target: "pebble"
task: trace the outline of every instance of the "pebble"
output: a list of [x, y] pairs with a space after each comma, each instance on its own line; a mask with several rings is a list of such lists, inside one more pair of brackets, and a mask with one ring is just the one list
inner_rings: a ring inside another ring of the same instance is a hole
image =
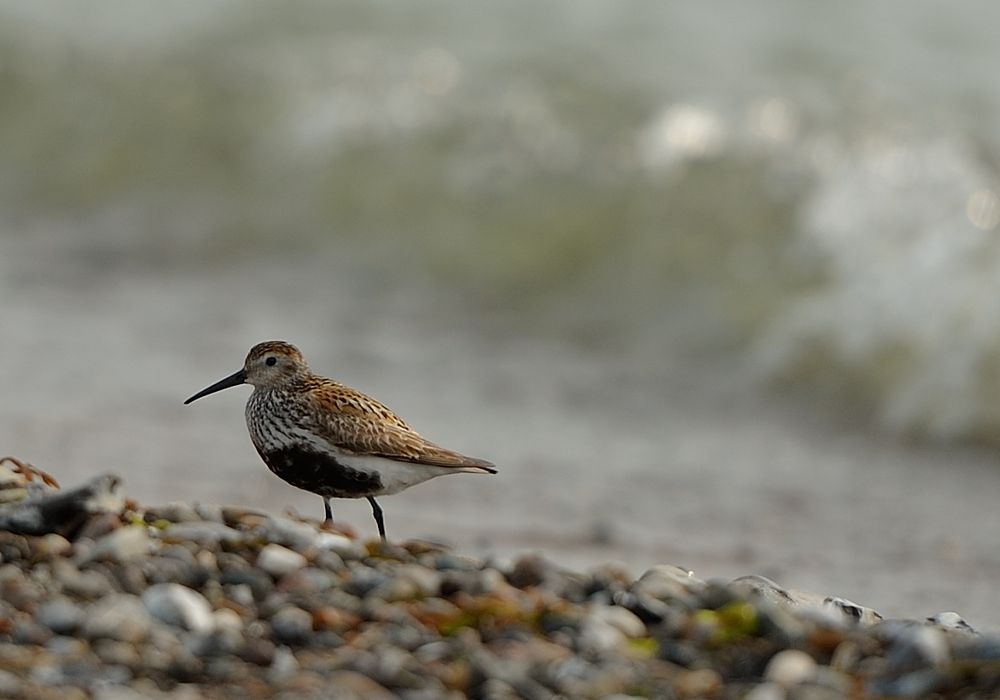
[[920, 621], [881, 620], [876, 611], [845, 599], [804, 594], [757, 575], [726, 581], [703, 581], [681, 566], [654, 566], [635, 581], [623, 568], [607, 564], [585, 574], [568, 571], [538, 555], [517, 556], [510, 564], [485, 561], [431, 543], [367, 544], [304, 521], [238, 508], [169, 504], [155, 508], [101, 512], [83, 524], [82, 532], [105, 533], [94, 540], [0, 534], [0, 695], [46, 700], [222, 697], [453, 698], [472, 697], [745, 698], [752, 700], [824, 700], [843, 697], [921, 697], [958, 690], [970, 698], [995, 696], [1000, 636], [976, 633], [957, 613], [941, 613]]
[[646, 626], [635, 614], [621, 607], [613, 606], [596, 606], [591, 611], [591, 619], [597, 618], [615, 628], [627, 638], [637, 638], [647, 636]]
[[170, 523], [174, 523], [197, 522], [203, 519], [199, 514], [195, 507], [187, 503], [181, 502], [172, 502], [146, 509], [145, 516], [146, 522], [166, 521]]
[[764, 679], [775, 683], [782, 687], [787, 688], [810, 681], [815, 677], [817, 669], [817, 663], [811, 656], [800, 650], [794, 649], [787, 649], [776, 654], [769, 662], [764, 672]]
[[956, 612], [943, 612], [927, 618], [928, 621], [944, 629], [961, 631], [976, 634], [975, 629]]
[[171, 525], [159, 533], [160, 538], [166, 541], [178, 542], [191, 541], [201, 544], [214, 545], [225, 543], [230, 544], [242, 542], [244, 538], [244, 534], [220, 522], [208, 521], [197, 521], [195, 522], [183, 522]]
[[363, 558], [368, 553], [362, 544], [343, 535], [337, 533], [327, 532], [319, 532], [313, 541], [313, 546], [319, 549], [327, 550], [336, 554], [343, 560], [355, 560]]
[[915, 670], [924, 667], [940, 667], [949, 661], [951, 656], [946, 638], [943, 632], [935, 627], [918, 623], [898, 623], [890, 621], [881, 626], [879, 632], [891, 638], [890, 650], [886, 660], [888, 667], [895, 673]]
[[88, 639], [106, 638], [135, 643], [143, 641], [149, 633], [151, 622], [149, 615], [138, 597], [130, 594], [110, 593], [86, 610], [82, 624], [82, 635]]
[[257, 565], [260, 569], [277, 578], [283, 576], [306, 566], [307, 560], [304, 556], [281, 545], [271, 543], [264, 546], [258, 554]]
[[271, 627], [275, 637], [280, 642], [290, 644], [303, 644], [312, 633], [313, 625], [312, 615], [304, 610], [293, 606], [288, 606], [275, 613], [271, 618]]
[[285, 684], [300, 667], [292, 651], [287, 647], [279, 647], [273, 656], [268, 675], [268, 679], [270, 683], [279, 686]]
[[150, 546], [150, 540], [145, 527], [130, 526], [116, 529], [98, 539], [86, 554], [78, 558], [77, 564], [82, 567], [92, 562], [108, 560], [116, 562], [123, 562], [135, 559], [146, 554]]
[[41, 624], [47, 627], [55, 633], [61, 635], [69, 635], [76, 631], [84, 617], [84, 613], [79, 606], [72, 603], [69, 599], [61, 597], [54, 597], [40, 606], [36, 614], [36, 620]]
[[16, 697], [21, 694], [22, 682], [20, 678], [15, 674], [6, 670], [0, 669], [0, 697]]
[[142, 594], [141, 601], [150, 614], [167, 624], [178, 626], [199, 634], [207, 634], [214, 629], [214, 620], [211, 606], [201, 593], [176, 583], [160, 583], [150, 587]]
[[268, 518], [260, 529], [260, 535], [272, 543], [289, 547], [296, 550], [305, 550], [314, 546], [321, 534], [314, 526], [307, 523], [293, 520], [286, 518], [272, 516]]
[[786, 696], [786, 692], [782, 686], [772, 682], [765, 682], [756, 686], [745, 695], [743, 700], [785, 700]]

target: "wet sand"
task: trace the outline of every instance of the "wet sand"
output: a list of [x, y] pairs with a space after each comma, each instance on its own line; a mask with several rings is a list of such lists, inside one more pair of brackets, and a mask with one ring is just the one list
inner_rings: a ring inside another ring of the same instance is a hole
[[[495, 461], [501, 470], [497, 477], [462, 475], [433, 481], [382, 501], [390, 537], [441, 540], [474, 554], [504, 557], [530, 549], [550, 553], [558, 562], [582, 568], [610, 560], [624, 562], [635, 574], [656, 563], [681, 564], [705, 579], [759, 573], [790, 587], [849, 598], [891, 616], [917, 617], [954, 609], [978, 629], [1000, 629], [1000, 609], [992, 601], [1000, 566], [995, 534], [1000, 528], [1000, 465], [992, 453], [907, 446], [825, 417], [813, 405], [771, 397], [754, 384], [735, 359], [690, 358], [670, 336], [616, 337], [584, 345], [553, 326], [521, 325], [508, 314], [475, 313], [416, 282], [366, 277], [331, 259], [161, 270], [127, 267], [88, 271], [67, 253], [45, 253], [37, 238], [28, 243], [8, 238], [0, 265], [5, 352], [0, 367], [0, 451], [26, 459], [70, 484], [107, 469], [123, 475], [128, 493], [146, 504], [183, 500], [245, 504], [277, 512], [289, 508], [321, 517], [321, 500], [278, 482], [260, 463], [246, 435], [242, 411], [249, 388], [234, 389], [187, 407], [182, 399], [238, 368], [248, 347], [261, 339], [282, 338], [298, 343], [315, 369], [374, 394], [436, 442]], [[364, 534], [375, 535], [374, 521], [365, 502], [336, 503], [335, 514]]]

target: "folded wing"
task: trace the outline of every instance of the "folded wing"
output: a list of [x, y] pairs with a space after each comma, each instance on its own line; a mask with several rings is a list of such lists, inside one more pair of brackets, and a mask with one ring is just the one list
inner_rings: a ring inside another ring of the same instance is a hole
[[313, 416], [316, 423], [314, 430], [333, 446], [352, 453], [372, 455], [389, 459], [449, 468], [496, 473], [495, 465], [485, 460], [466, 456], [439, 446], [425, 439], [380, 402], [345, 386], [330, 382], [316, 388], [313, 393], [322, 409]]

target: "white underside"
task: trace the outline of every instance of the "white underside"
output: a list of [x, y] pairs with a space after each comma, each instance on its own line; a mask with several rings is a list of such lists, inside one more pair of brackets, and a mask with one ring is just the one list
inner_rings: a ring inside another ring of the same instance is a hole
[[[438, 476], [463, 472], [477, 473], [481, 470], [437, 466], [398, 461], [376, 456], [361, 455], [341, 450], [310, 432], [285, 426], [293, 440], [283, 445], [277, 434], [268, 434], [267, 449], [274, 449], [283, 446], [309, 447], [319, 452], [330, 454], [340, 464], [366, 474], [377, 474], [383, 488], [373, 495], [390, 495]], [[251, 438], [257, 439], [251, 429]]]
[[341, 452], [335, 456], [338, 463], [364, 473], [377, 473], [382, 485], [379, 495], [386, 495], [393, 494], [432, 478], [462, 471], [458, 469], [396, 461], [384, 458], [371, 456], [350, 455]]

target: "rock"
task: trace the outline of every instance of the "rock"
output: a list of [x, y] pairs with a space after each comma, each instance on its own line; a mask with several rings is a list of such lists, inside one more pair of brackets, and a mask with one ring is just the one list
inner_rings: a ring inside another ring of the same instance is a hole
[[149, 633], [151, 626], [151, 618], [139, 598], [133, 595], [112, 593], [107, 595], [86, 610], [82, 626], [82, 633], [85, 638], [90, 639], [106, 638], [135, 643], [143, 641]]
[[124, 505], [124, 497], [120, 490], [120, 479], [109, 473], [94, 478], [81, 486], [71, 490], [53, 491], [42, 489], [15, 503], [5, 504], [0, 510], [0, 530], [31, 535], [41, 535], [53, 532], [66, 535], [73, 533], [83, 525], [89, 517], [96, 513], [111, 512], [120, 513]]
[[337, 700], [393, 700], [396, 696], [377, 682], [357, 672], [348, 670], [339, 670], [330, 674], [328, 680], [328, 687], [337, 689]]
[[0, 697], [4, 697], [13, 698], [21, 696], [22, 681], [13, 673], [6, 670], [0, 669]]
[[614, 651], [624, 646], [627, 638], [623, 632], [600, 615], [590, 615], [582, 624], [578, 641], [581, 649], [597, 654]]
[[539, 555], [529, 553], [518, 558], [506, 576], [510, 584], [518, 588], [524, 588], [541, 586], [552, 574], [552, 565]]
[[314, 595], [330, 588], [336, 584], [338, 580], [334, 574], [315, 567], [307, 567], [288, 574], [281, 579], [278, 590], [294, 595], [305, 596]]
[[756, 575], [750, 575], [737, 578], [731, 581], [728, 586], [730, 590], [743, 599], [760, 599], [776, 605], [791, 605], [795, 602], [790, 593], [775, 582], [765, 577]]
[[51, 533], [38, 538], [36, 542], [36, 554], [41, 558], [62, 556], [68, 553], [72, 548], [72, 544], [63, 536], [55, 533]]
[[69, 599], [60, 597], [51, 599], [40, 606], [36, 615], [36, 620], [57, 634], [64, 635], [69, 635], [74, 633], [84, 618], [84, 614], [80, 607], [73, 603]]
[[37, 623], [29, 619], [18, 620], [14, 625], [10, 635], [12, 641], [19, 644], [40, 646], [44, 644], [52, 637], [52, 633], [48, 628]]
[[[274, 584], [271, 576], [257, 569], [232, 569], [223, 572], [219, 580], [224, 586], [236, 588], [244, 585], [251, 591], [253, 599], [262, 600], [273, 590]], [[234, 598], [240, 594], [234, 590], [232, 594]], [[241, 604], [249, 604], [242, 600], [238, 599]]]
[[193, 506], [187, 503], [181, 502], [172, 502], [157, 506], [148, 508], [145, 510], [145, 518], [146, 522], [153, 523], [157, 521], [166, 521], [172, 523], [199, 522], [202, 518]]
[[777, 684], [782, 687], [787, 688], [810, 681], [816, 676], [817, 664], [813, 658], [805, 652], [794, 649], [787, 649], [778, 653], [769, 661], [764, 673], [764, 679]]
[[208, 521], [198, 521], [196, 522], [183, 522], [171, 525], [163, 530], [159, 535], [162, 540], [176, 542], [193, 541], [201, 544], [216, 545], [223, 543], [231, 544], [242, 542], [245, 537], [242, 533], [220, 522]]
[[271, 543], [264, 546], [259, 553], [257, 559], [257, 566], [264, 571], [276, 578], [283, 576], [306, 566], [308, 562], [304, 556], [283, 546]]
[[416, 584], [410, 579], [395, 577], [386, 579], [379, 585], [366, 594], [370, 596], [386, 602], [395, 602], [399, 601], [412, 600], [418, 597], [419, 590]]
[[695, 670], [682, 672], [674, 682], [674, 691], [679, 698], [704, 698], [717, 696], [723, 685], [722, 679], [718, 673], [711, 669], [699, 669]]
[[283, 608], [273, 615], [270, 621], [273, 634], [279, 642], [290, 644], [303, 644], [312, 633], [313, 623], [312, 615], [304, 610], [293, 606]]
[[324, 533], [320, 533], [314, 526], [307, 523], [285, 518], [270, 516], [260, 529], [262, 536], [270, 542], [292, 548], [296, 550], [305, 550], [314, 546]]
[[974, 628], [970, 625], [956, 612], [943, 612], [927, 618], [927, 621], [932, 623], [944, 629], [966, 632], [973, 634], [977, 634]]
[[367, 551], [363, 545], [341, 534], [329, 532], [319, 532], [314, 539], [313, 544], [316, 548], [323, 550], [328, 550], [338, 555], [344, 560], [357, 560], [367, 556]]
[[268, 673], [268, 679], [270, 683], [279, 686], [285, 684], [300, 667], [293, 653], [286, 647], [279, 647], [275, 652]]
[[364, 597], [379, 586], [387, 579], [386, 575], [374, 569], [366, 568], [356, 568], [345, 583], [343, 587], [346, 592], [358, 597]]
[[81, 571], [67, 562], [59, 562], [62, 566], [54, 566], [53, 571], [63, 590], [67, 594], [87, 599], [97, 599], [109, 591], [114, 589], [108, 578], [100, 572], [96, 570]]
[[639, 638], [647, 635], [646, 626], [635, 614], [624, 608], [615, 606], [594, 606], [590, 613], [591, 619], [596, 618], [610, 625], [618, 630], [627, 638]]
[[200, 520], [204, 521], [224, 524], [223, 511], [222, 506], [215, 504], [207, 504], [195, 503], [194, 508]]
[[122, 562], [138, 558], [148, 552], [150, 543], [145, 527], [129, 526], [115, 530], [97, 540], [87, 553], [78, 559], [78, 565], [83, 566], [91, 562], [108, 560], [118, 562]]
[[891, 642], [886, 660], [889, 670], [894, 673], [903, 673], [916, 670], [926, 666], [941, 667], [950, 660], [951, 656], [946, 637], [942, 631], [932, 626], [915, 623], [898, 623], [894, 621], [888, 621], [879, 625], [878, 633], [889, 638]]
[[214, 620], [211, 607], [205, 597], [198, 592], [176, 583], [161, 583], [149, 587], [142, 595], [141, 600], [146, 609], [155, 617], [168, 624], [178, 626], [199, 634], [207, 634], [214, 629]]
[[689, 600], [692, 594], [704, 588], [705, 582], [694, 576], [692, 571], [677, 566], [669, 565], [657, 565], [644, 572], [633, 586], [633, 591], [639, 594], [647, 595], [662, 601], [675, 598]]
[[785, 690], [778, 684], [771, 682], [766, 682], [758, 685], [745, 695], [743, 700], [785, 700], [786, 696]]
[[422, 596], [427, 596], [436, 595], [439, 591], [442, 577], [440, 573], [420, 565], [410, 564], [405, 564], [396, 568], [395, 572], [395, 576], [400, 579], [409, 581], [414, 585], [418, 594]]
[[824, 605], [830, 606], [843, 614], [850, 620], [866, 625], [872, 625], [882, 620], [882, 616], [874, 610], [857, 604], [847, 599], [836, 597], [828, 597], [823, 600]]

